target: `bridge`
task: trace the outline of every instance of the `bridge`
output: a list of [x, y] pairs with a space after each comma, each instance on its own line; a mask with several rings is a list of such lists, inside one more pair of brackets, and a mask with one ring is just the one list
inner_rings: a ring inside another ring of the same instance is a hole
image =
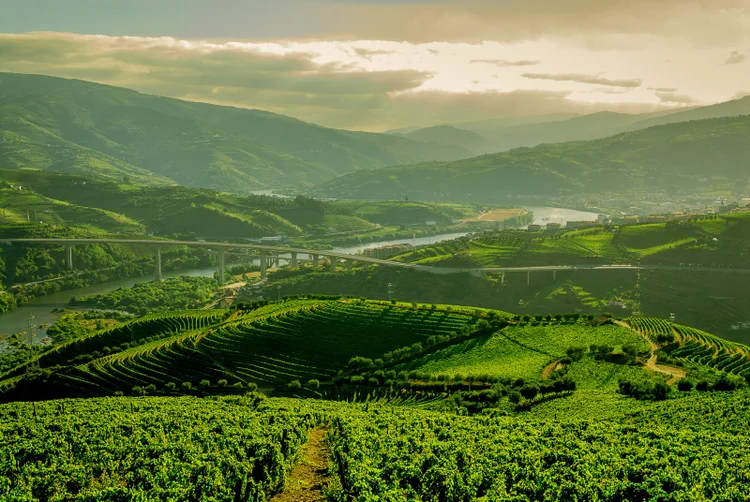
[[[66, 247], [66, 254], [68, 269], [73, 271], [73, 246], [92, 244], [118, 244], [150, 246], [155, 248], [155, 273], [157, 281], [162, 279], [161, 256], [161, 248], [167, 246], [184, 246], [206, 248], [218, 251], [218, 268], [220, 272], [225, 269], [225, 253], [227, 249], [248, 249], [257, 252], [259, 257], [261, 277], [265, 277], [268, 269], [275, 261], [278, 265], [279, 260], [286, 260], [294, 269], [304, 262], [304, 256], [317, 268], [321, 258], [328, 259], [330, 270], [335, 271], [340, 260], [344, 261], [347, 270], [352, 270], [355, 262], [362, 263], [366, 268], [369, 264], [411, 269], [440, 274], [463, 273], [468, 272], [479, 276], [489, 273], [500, 273], [504, 284], [506, 272], [527, 272], [527, 283], [532, 272], [552, 272], [554, 278], [558, 271], [590, 270], [599, 271], [630, 270], [665, 270], [707, 272], [740, 273], [750, 274], [750, 269], [738, 269], [730, 265], [716, 264], [704, 265], [691, 263], [675, 265], [590, 264], [478, 268], [452, 268], [428, 266], [329, 251], [268, 245], [218, 242], [144, 239], [84, 238], [13, 238], [0, 240], [2, 244], [46, 244]], [[224, 284], [224, 273], [219, 273], [219, 283]]]

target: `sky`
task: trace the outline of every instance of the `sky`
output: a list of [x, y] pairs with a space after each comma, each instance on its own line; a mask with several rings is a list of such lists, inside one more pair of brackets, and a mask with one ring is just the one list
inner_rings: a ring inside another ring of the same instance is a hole
[[0, 70], [84, 79], [177, 98], [273, 111], [330, 127], [375, 131], [408, 126], [424, 126], [511, 116], [556, 113], [588, 113], [605, 110], [633, 113], [716, 103], [750, 94], [750, 0], [248, 0], [0, 0]]

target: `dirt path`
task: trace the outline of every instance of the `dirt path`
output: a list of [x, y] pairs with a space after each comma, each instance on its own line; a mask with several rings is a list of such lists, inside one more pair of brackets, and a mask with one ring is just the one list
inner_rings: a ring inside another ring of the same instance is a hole
[[554, 361], [549, 364], [542, 370], [540, 378], [544, 380], [548, 379], [553, 372], [564, 367], [564, 365], [560, 364], [559, 359]]
[[650, 354], [645, 366], [650, 371], [671, 375], [670, 379], [666, 382], [670, 385], [687, 376], [687, 372], [682, 368], [670, 365], [658, 364], [656, 352], [659, 348], [651, 339], [638, 330], [631, 327], [630, 325], [623, 321], [615, 321], [615, 323], [626, 328], [633, 329], [643, 337], [648, 343], [650, 347]]
[[325, 428], [319, 427], [312, 430], [307, 444], [302, 447], [301, 460], [294, 468], [283, 492], [275, 495], [270, 502], [312, 502], [325, 501], [326, 499], [323, 493], [323, 488], [327, 482], [328, 457], [330, 456], [330, 450], [323, 440], [327, 432]]

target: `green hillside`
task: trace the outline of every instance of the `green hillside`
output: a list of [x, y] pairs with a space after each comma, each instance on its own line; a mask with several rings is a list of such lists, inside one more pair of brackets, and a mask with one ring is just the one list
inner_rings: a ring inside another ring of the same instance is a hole
[[269, 188], [298, 187], [319, 183], [345, 172], [430, 160], [447, 160], [465, 157], [465, 151], [450, 146], [430, 145], [395, 136], [329, 129], [268, 112], [210, 105], [142, 94], [131, 90], [87, 82], [34, 75], [0, 73], [0, 167], [8, 169], [34, 168], [50, 171], [103, 176], [118, 180], [128, 175], [133, 181], [151, 184], [177, 183], [185, 186], [206, 187], [236, 192]]
[[[653, 318], [613, 320], [576, 315], [523, 317], [483, 309], [328, 298], [308, 298], [240, 305], [231, 310], [184, 311], [141, 317], [35, 352], [37, 368], [20, 365], [1, 375], [0, 433], [11, 439], [0, 446], [0, 454], [14, 461], [0, 464], [0, 476], [16, 482], [0, 484], [0, 496], [12, 499], [59, 497], [248, 500], [267, 500], [277, 494], [288, 497], [310, 488], [309, 468], [318, 468], [315, 491], [321, 500], [506, 500], [567, 500], [584, 495], [593, 500], [645, 500], [658, 494], [668, 500], [743, 500], [750, 468], [746, 447], [750, 348], [688, 327]], [[109, 395], [114, 397], [67, 399], [61, 397]]]
[[381, 199], [401, 198], [406, 195], [413, 199], [428, 200], [478, 201], [500, 203], [516, 200], [520, 197], [544, 198], [564, 194], [592, 194], [608, 192], [626, 194], [638, 191], [681, 193], [707, 192], [747, 185], [747, 160], [750, 154], [750, 145], [746, 140], [750, 132], [750, 115], [686, 122], [647, 128], [602, 139], [525, 148], [448, 163], [431, 163], [352, 173], [337, 178], [318, 187], [320, 193], [338, 197]]

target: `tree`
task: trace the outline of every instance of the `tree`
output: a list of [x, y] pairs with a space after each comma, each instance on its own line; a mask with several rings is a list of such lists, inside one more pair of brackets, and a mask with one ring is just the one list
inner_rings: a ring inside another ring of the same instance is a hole
[[320, 381], [317, 379], [311, 379], [307, 382], [307, 386], [308, 388], [317, 389], [320, 387]]
[[217, 384], [219, 387], [223, 387], [227, 386], [228, 382], [226, 379], [221, 379], [217, 381]]
[[288, 390], [292, 391], [296, 391], [301, 389], [302, 387], [301, 382], [298, 380], [292, 380], [294, 381], [290, 381], [287, 385]]
[[207, 388], [205, 387], [210, 387], [211, 384], [209, 380], [207, 379], [202, 379], [199, 384], [202, 387]]
[[145, 390], [140, 386], [134, 386], [132, 389], [132, 395], [137, 396], [144, 396], [145, 394]]
[[186, 381], [181, 384], [181, 388], [185, 391], [189, 391], [192, 389], [192, 385], [191, 382], [187, 381]]
[[173, 382], [169, 382], [165, 384], [165, 389], [171, 392], [175, 390], [176, 388], [176, 384]]

